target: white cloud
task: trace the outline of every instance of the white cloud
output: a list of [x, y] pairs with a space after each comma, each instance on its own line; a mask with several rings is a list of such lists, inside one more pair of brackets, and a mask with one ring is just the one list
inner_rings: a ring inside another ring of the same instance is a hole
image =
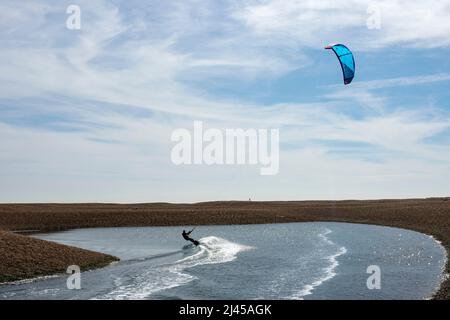
[[[448, 74], [406, 77], [352, 84], [352, 91], [337, 87], [325, 88], [325, 101], [310, 103], [291, 103], [264, 105], [238, 100], [220, 100], [197, 91], [185, 84], [190, 80], [207, 82], [222, 77], [242, 81], [276, 77], [307, 65], [303, 49], [318, 47], [343, 35], [354, 43], [366, 43], [372, 50], [389, 45], [428, 46], [448, 46], [449, 40], [444, 35], [450, 24], [443, 17], [448, 8], [442, 0], [429, 8], [434, 18], [432, 31], [422, 27], [429, 19], [418, 16], [423, 5], [413, 2], [379, 2], [383, 9], [383, 28], [378, 32], [365, 29], [367, 2], [353, 1], [232, 1], [227, 3], [188, 1], [142, 6], [143, 13], [135, 13], [137, 18], [131, 22], [126, 9], [119, 10], [107, 1], [80, 1], [83, 19], [81, 32], [75, 34], [65, 29], [65, 8], [36, 3], [14, 7], [4, 2], [0, 7], [5, 27], [0, 34], [3, 45], [0, 51], [0, 101], [15, 104], [25, 101], [54, 101], [51, 105], [36, 107], [44, 114], [55, 114], [60, 107], [69, 126], [72, 117], [80, 120], [79, 131], [62, 132], [43, 127], [0, 125], [1, 201], [136, 201], [167, 200], [192, 201], [220, 198], [290, 199], [299, 198], [416, 196], [447, 193], [449, 152], [427, 144], [423, 140], [450, 128], [450, 119], [433, 117], [427, 110], [408, 112], [394, 108], [389, 111], [389, 97], [379, 95], [375, 90], [387, 87], [413, 85], [450, 80]], [[191, 126], [194, 119], [203, 119], [208, 127], [281, 128], [281, 142], [292, 147], [282, 150], [281, 175], [264, 180], [258, 176], [258, 168], [230, 168], [174, 167], [170, 161], [170, 133], [174, 128]], [[332, 154], [343, 143], [362, 143], [381, 151], [372, 163], [361, 150], [352, 155]], [[353, 107], [367, 107], [372, 111], [359, 120], [342, 111], [343, 101]], [[135, 108], [148, 110], [152, 115], [137, 117], [130, 111]], [[419, 20], [415, 30], [407, 29], [414, 17]], [[15, 117], [31, 115], [23, 106]], [[328, 145], [316, 141], [336, 141], [336, 146]], [[224, 196], [219, 196], [224, 188], [231, 190]], [[100, 112], [97, 103], [105, 107]]]
[[370, 90], [392, 87], [409, 86], [424, 84], [428, 84], [438, 82], [443, 82], [450, 81], [450, 74], [446, 73], [440, 73], [437, 74], [403, 77], [394, 78], [378, 80], [366, 81], [365, 82], [361, 81], [355, 83], [355, 87]]
[[[340, 42], [351, 43], [361, 51], [395, 45], [403, 45], [417, 47], [440, 47], [449, 45], [450, 22], [448, 18], [450, 14], [450, 4], [448, 0], [441, 0], [433, 1], [432, 5], [427, 2], [415, 0], [381, 0], [377, 1], [365, 0], [337, 0], [308, 1], [296, 0], [291, 1], [277, 0], [263, 1], [256, 0], [247, 2], [245, 8], [236, 8], [235, 17], [246, 24], [256, 35], [267, 37], [279, 42], [295, 42], [302, 46], [316, 47], [330, 43]], [[381, 20], [381, 29], [369, 30], [366, 24], [369, 15], [366, 10], [370, 5], [379, 8]]]

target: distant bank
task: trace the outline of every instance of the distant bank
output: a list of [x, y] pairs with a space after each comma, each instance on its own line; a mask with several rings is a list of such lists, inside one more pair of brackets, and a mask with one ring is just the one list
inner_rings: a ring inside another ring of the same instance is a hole
[[[64, 265], [77, 264], [87, 269], [103, 266], [117, 259], [114, 257], [34, 239], [8, 232], [14, 230], [39, 230], [43, 232], [80, 228], [138, 226], [177, 226], [232, 224], [248, 224], [323, 221], [350, 222], [391, 226], [415, 230], [434, 236], [450, 253], [450, 198], [431, 198], [427, 199], [342, 201], [244, 202], [238, 201], [212, 202], [193, 204], [175, 204], [161, 203], [139, 204], [0, 204], [0, 229], [6, 232], [0, 232], [0, 255], [5, 258], [0, 261], [0, 281], [21, 279], [61, 272]], [[450, 299], [450, 279], [446, 279], [435, 297], [437, 299]], [[447, 262], [446, 273], [450, 273], [450, 267]]]

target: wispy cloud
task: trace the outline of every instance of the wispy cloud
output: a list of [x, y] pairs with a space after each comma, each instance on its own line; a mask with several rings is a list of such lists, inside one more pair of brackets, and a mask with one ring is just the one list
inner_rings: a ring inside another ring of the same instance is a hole
[[[392, 75], [356, 81], [349, 87], [326, 85], [330, 83], [295, 79], [278, 89], [278, 82], [293, 74], [314, 76], [321, 59], [312, 57], [311, 51], [337, 39], [352, 42], [362, 56], [392, 47], [408, 47], [402, 53], [407, 56], [412, 47], [448, 47], [450, 24], [445, 17], [450, 9], [444, 0], [430, 6], [413, 1], [381, 1], [383, 28], [376, 31], [366, 30], [365, 21], [369, 2], [295, 1], [252, 1], [200, 2], [192, 0], [175, 2], [138, 2], [132, 7], [122, 3], [119, 7], [107, 1], [79, 1], [82, 11], [82, 30], [70, 31], [65, 28], [66, 2], [51, 6], [43, 2], [23, 3], [1, 2], [0, 7], [0, 39], [3, 44], [0, 50], [0, 149], [1, 201], [195, 201], [222, 197], [226, 198], [287, 199], [299, 198], [416, 196], [448, 193], [449, 154], [441, 143], [430, 143], [434, 136], [446, 132], [450, 127], [447, 105], [440, 100], [432, 108], [422, 105], [420, 99], [408, 110], [396, 104], [392, 94], [381, 89], [411, 87], [410, 94], [425, 84], [443, 84], [450, 79], [448, 70], [433, 74], [406, 73], [400, 68]], [[191, 126], [199, 118], [208, 126], [219, 128], [281, 128], [281, 175], [262, 180], [253, 168], [207, 167], [174, 167], [170, 161], [170, 134], [174, 128]], [[231, 84], [235, 86], [255, 85], [253, 90], [277, 92], [275, 102], [250, 101], [239, 95], [220, 97], [210, 92], [210, 84]], [[295, 99], [285, 99], [285, 87], [294, 93], [306, 87]], [[233, 190], [224, 196], [218, 196], [224, 187]], [[403, 189], [413, 184], [409, 192]]]
[[[450, 30], [450, 23], [447, 18], [450, 13], [450, 8], [447, 0], [434, 1], [433, 5], [420, 1], [407, 1], [403, 0], [391, 1], [384, 0], [374, 1], [369, 0], [361, 1], [333, 1], [329, 0], [317, 1], [306, 1], [296, 0], [287, 2], [282, 0], [261, 1], [255, 0], [247, 2], [244, 8], [238, 8], [235, 13], [235, 17], [244, 22], [257, 35], [268, 37], [273, 41], [282, 42], [295, 42], [302, 46], [311, 46], [315, 47], [335, 41], [351, 43], [361, 50], [370, 50], [377, 49], [392, 45], [403, 45], [411, 47], [425, 47], [430, 48], [448, 46], [450, 42], [448, 35]], [[368, 32], [366, 23], [371, 13], [368, 12], [369, 5], [376, 7], [379, 11], [381, 20], [381, 29], [374, 31]]]
[[361, 81], [355, 84], [355, 87], [370, 90], [393, 87], [410, 86], [425, 84], [431, 84], [437, 82], [443, 82], [450, 81], [450, 73], [440, 73], [436, 74], [413, 76], [401, 77], [376, 80], [361, 82]]

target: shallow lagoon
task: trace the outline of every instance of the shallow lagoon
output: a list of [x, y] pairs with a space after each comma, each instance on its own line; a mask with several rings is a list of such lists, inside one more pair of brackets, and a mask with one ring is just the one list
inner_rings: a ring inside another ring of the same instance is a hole
[[[121, 258], [121, 262], [99, 270], [82, 273], [82, 290], [67, 290], [66, 285], [67, 276], [63, 276], [0, 287], [0, 298], [5, 299], [424, 299], [430, 297], [439, 285], [446, 259], [445, 249], [429, 236], [408, 230], [376, 226], [341, 223], [304, 223], [221, 226], [200, 226], [192, 233], [193, 237], [201, 242], [200, 247], [195, 247], [182, 240], [180, 227], [153, 227], [82, 229], [36, 236], [48, 240], [115, 255]], [[366, 282], [369, 276], [366, 269], [372, 265], [380, 266], [381, 274], [381, 289], [368, 290]]]

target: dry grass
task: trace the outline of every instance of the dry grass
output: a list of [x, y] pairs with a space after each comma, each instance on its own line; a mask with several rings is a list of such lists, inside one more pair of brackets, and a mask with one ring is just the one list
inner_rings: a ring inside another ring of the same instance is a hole
[[[346, 201], [263, 202], [213, 202], [194, 204], [170, 204], [164, 203], [142, 204], [8, 204], [0, 205], [0, 229], [9, 230], [29, 230], [54, 231], [75, 228], [139, 226], [199, 225], [210, 224], [247, 224], [316, 221], [331, 221], [376, 224], [410, 229], [429, 234], [441, 241], [448, 251], [450, 247], [450, 198], [434, 198], [430, 199]], [[450, 280], [443, 283], [440, 291], [436, 294], [436, 298], [450, 299]], [[450, 273], [448, 264], [446, 273]]]

